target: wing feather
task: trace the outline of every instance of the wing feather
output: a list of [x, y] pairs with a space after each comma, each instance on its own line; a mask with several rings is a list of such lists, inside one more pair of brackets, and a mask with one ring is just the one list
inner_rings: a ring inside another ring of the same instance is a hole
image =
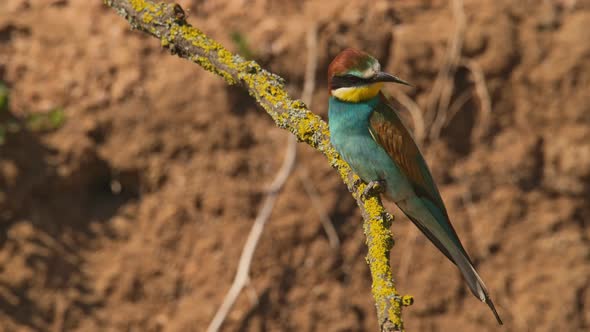
[[403, 124], [399, 117], [388, 103], [383, 95], [381, 101], [372, 114], [370, 118], [370, 132], [373, 137], [385, 150], [391, 158], [402, 171], [412, 184], [417, 195], [424, 197], [430, 200], [446, 214], [446, 210], [436, 186], [433, 180], [427, 165], [419, 149], [408, 130]]
[[[407, 178], [412, 186], [417, 196], [422, 199], [430, 201], [434, 207], [442, 214], [442, 226], [446, 228], [451, 235], [452, 240], [456, 243], [463, 252], [467, 255], [449, 219], [447, 211], [442, 199], [426, 163], [417, 145], [408, 130], [382, 94], [381, 101], [375, 109], [370, 118], [369, 125], [371, 134], [377, 143], [381, 145], [393, 161]], [[454, 261], [448, 251], [440, 241], [427, 228], [412, 217], [408, 216], [418, 227], [451, 261]]]

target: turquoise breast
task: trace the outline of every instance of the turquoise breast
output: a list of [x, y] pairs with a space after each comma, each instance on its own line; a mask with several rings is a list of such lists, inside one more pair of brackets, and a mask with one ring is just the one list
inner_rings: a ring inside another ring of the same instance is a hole
[[388, 196], [396, 201], [406, 198], [413, 193], [410, 185], [384, 149], [374, 140], [369, 131], [369, 120], [374, 108], [380, 101], [379, 96], [361, 103], [353, 103], [343, 102], [331, 96], [329, 103], [329, 125], [331, 136], [331, 142], [342, 157], [361, 178], [366, 183], [377, 180], [384, 180], [386, 184], [386, 189]]

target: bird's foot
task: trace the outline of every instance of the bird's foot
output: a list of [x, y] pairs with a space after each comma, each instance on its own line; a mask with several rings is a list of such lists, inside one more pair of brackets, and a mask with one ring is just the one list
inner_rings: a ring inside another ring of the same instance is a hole
[[376, 180], [368, 183], [362, 195], [365, 199], [371, 196], [374, 196], [383, 193], [385, 190], [385, 185], [386, 185], [384, 180]]

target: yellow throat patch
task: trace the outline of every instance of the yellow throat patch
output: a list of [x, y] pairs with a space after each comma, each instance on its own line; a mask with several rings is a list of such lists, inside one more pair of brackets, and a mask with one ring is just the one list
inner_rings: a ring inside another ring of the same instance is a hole
[[356, 87], [345, 87], [336, 89], [331, 91], [331, 94], [335, 97], [343, 101], [350, 102], [359, 102], [364, 101], [370, 99], [374, 97], [378, 94], [382, 87], [384, 83], [380, 82]]

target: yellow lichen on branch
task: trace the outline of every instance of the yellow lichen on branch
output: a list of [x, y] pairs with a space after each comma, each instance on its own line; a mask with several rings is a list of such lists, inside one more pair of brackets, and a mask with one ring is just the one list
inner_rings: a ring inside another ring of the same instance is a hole
[[330, 143], [328, 125], [317, 115], [309, 111], [303, 102], [290, 98], [285, 89], [282, 78], [261, 68], [256, 62], [247, 60], [230, 52], [220, 44], [186, 22], [184, 12], [178, 4], [157, 3], [147, 0], [104, 0], [105, 4], [115, 10], [131, 24], [132, 28], [144, 31], [160, 39], [161, 46], [167, 48], [173, 53], [187, 59], [220, 76], [229, 84], [239, 84], [247, 90], [273, 119], [278, 126], [288, 130], [296, 136], [299, 141], [306, 143], [324, 154], [332, 166], [337, 170], [358, 204], [364, 220], [363, 227], [368, 248], [367, 260], [373, 281], [372, 290], [382, 331], [403, 331], [403, 321], [401, 317], [402, 306], [411, 304], [414, 300], [408, 296], [401, 297], [396, 290], [389, 262], [389, 253], [393, 246], [393, 239], [389, 228], [394, 218], [386, 212], [378, 197], [363, 197], [362, 193], [366, 186], [341, 158]]

